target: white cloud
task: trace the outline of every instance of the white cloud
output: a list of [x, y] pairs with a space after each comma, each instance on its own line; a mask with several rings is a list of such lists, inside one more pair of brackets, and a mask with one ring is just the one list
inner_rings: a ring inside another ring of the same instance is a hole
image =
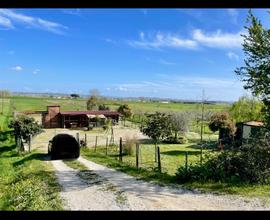
[[183, 48], [194, 49], [197, 47], [197, 43], [195, 41], [187, 39], [184, 39], [176, 35], [175, 35], [168, 33], [164, 34], [159, 32], [160, 33], [155, 34], [153, 38], [147, 40], [145, 39], [145, 35], [142, 31], [140, 34], [140, 40], [138, 41], [128, 41], [128, 44], [133, 47], [137, 48], [150, 49], [159, 49], [163, 47], [178, 48]]
[[33, 74], [38, 74], [40, 71], [40, 69], [35, 69], [33, 72]]
[[226, 55], [230, 58], [228, 59], [235, 60], [239, 60], [239, 55], [235, 54], [235, 53], [230, 51], [230, 53], [229, 51]]
[[20, 70], [21, 72], [23, 68], [20, 66], [13, 66], [15, 67], [11, 67], [11, 70], [19, 72]]
[[215, 31], [217, 32], [211, 33], [204, 33], [199, 29], [195, 29], [192, 34], [193, 39], [197, 41], [197, 42], [201, 44], [209, 47], [222, 48], [229, 48], [240, 47], [242, 46], [243, 38], [239, 35], [243, 32], [233, 33], [235, 34], [229, 33], [222, 33], [222, 31], [220, 30]]
[[61, 24], [49, 21], [36, 17], [27, 16], [20, 13], [15, 12], [9, 9], [0, 9], [0, 16], [4, 16], [4, 18], [12, 20], [12, 21], [26, 25], [28, 27], [32, 27], [48, 31], [53, 33], [60, 34], [64, 34], [64, 29], [67, 29], [67, 27]]
[[191, 38], [183, 38], [175, 34], [169, 33], [163, 33], [159, 32], [153, 35], [147, 35], [143, 32], [139, 32], [139, 40], [132, 40], [126, 41], [129, 45], [136, 48], [147, 49], [175, 48], [179, 48], [194, 49], [198, 48], [199, 46], [203, 46], [215, 48], [238, 48], [242, 47], [243, 37], [240, 35], [245, 32], [230, 33], [222, 32], [220, 29], [214, 32], [206, 33], [199, 29], [194, 29], [191, 34]]
[[[238, 98], [244, 92], [242, 83], [235, 78], [208, 77], [175, 75], [171, 75], [159, 74], [159, 80], [147, 81], [140, 81], [132, 83], [124, 83], [112, 86], [110, 92], [114, 90], [119, 93], [137, 96], [150, 96], [154, 93], [156, 93], [155, 96], [164, 97], [168, 97], [186, 99], [196, 99], [200, 97], [202, 89], [206, 90], [207, 97], [211, 100], [233, 100]], [[224, 94], [221, 98], [220, 94]]]
[[143, 40], [144, 40], [144, 36], [145, 36], [144, 32], [140, 32], [140, 39]]
[[10, 20], [11, 19], [5, 18], [7, 17], [0, 16], [0, 26], [2, 26], [6, 28], [10, 29], [14, 28]]
[[167, 65], [176, 65], [176, 63], [170, 62], [163, 59], [161, 59], [158, 61], [162, 64]]
[[105, 38], [107, 39], [103, 39], [108, 43], [116, 44], [116, 40], [115, 42], [114, 40], [110, 38]]
[[227, 9], [227, 11], [230, 17], [233, 24], [237, 24], [237, 21], [239, 13], [236, 9]]

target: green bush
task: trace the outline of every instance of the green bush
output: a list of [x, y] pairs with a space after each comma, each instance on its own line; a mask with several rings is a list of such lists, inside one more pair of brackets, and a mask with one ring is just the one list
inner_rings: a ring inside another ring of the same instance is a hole
[[210, 181], [208, 180], [219, 182], [236, 182], [259, 183], [266, 184], [270, 183], [270, 134], [265, 135], [267, 136], [254, 138], [249, 144], [244, 145], [239, 148], [235, 148], [227, 150], [214, 154], [209, 154], [202, 164], [198, 164], [190, 165], [187, 169], [183, 166], [178, 168], [176, 175], [178, 181], [182, 183], [192, 181]]
[[170, 144], [183, 144], [188, 143], [188, 139], [184, 136], [177, 137], [177, 138], [173, 136], [171, 136], [167, 138], [162, 142]]

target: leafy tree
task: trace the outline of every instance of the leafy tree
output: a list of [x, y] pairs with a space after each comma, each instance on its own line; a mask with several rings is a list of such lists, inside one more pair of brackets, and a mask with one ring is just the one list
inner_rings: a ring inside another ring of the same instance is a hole
[[168, 137], [172, 134], [172, 128], [171, 123], [170, 116], [164, 113], [157, 112], [153, 114], [147, 114], [146, 116], [146, 120], [142, 124], [140, 128], [140, 131], [144, 134], [148, 136], [154, 140], [154, 141], [156, 145], [159, 141]]
[[105, 104], [101, 104], [98, 106], [98, 110], [110, 110], [109, 106], [105, 106]]
[[219, 131], [219, 138], [231, 136], [235, 133], [236, 129], [235, 125], [234, 124], [230, 118], [228, 113], [226, 112], [217, 112], [212, 115], [210, 119], [209, 126], [210, 130], [214, 132]]
[[241, 96], [238, 101], [233, 104], [229, 111], [231, 116], [236, 123], [241, 122], [253, 120], [257, 120], [260, 121], [263, 119], [262, 116], [261, 112], [263, 107], [263, 103], [254, 97], [250, 98], [247, 96]]
[[188, 118], [187, 114], [183, 113], [172, 113], [170, 116], [170, 121], [172, 129], [172, 130], [174, 133], [174, 138], [177, 139], [178, 135], [178, 133], [180, 133], [182, 134], [188, 131]]
[[87, 110], [97, 110], [99, 105], [101, 104], [101, 97], [99, 91], [96, 89], [92, 89], [94, 90], [90, 90], [90, 96], [87, 101]]
[[34, 136], [42, 132], [42, 127], [36, 122], [34, 118], [27, 116], [23, 115], [19, 115], [17, 118], [10, 121], [8, 127], [14, 129], [15, 140], [17, 141], [17, 138], [21, 138], [29, 141], [30, 135]]
[[73, 94], [75, 93], [69, 95], [73, 98], [79, 98], [81, 96], [78, 94]]
[[249, 26], [245, 26], [245, 29], [249, 32], [245, 35], [242, 35], [244, 39], [243, 48], [245, 55], [244, 61], [245, 65], [236, 69], [235, 72], [241, 79], [245, 83], [244, 88], [251, 90], [252, 94], [259, 97], [263, 101], [264, 105], [263, 111], [264, 115], [264, 120], [266, 125], [270, 130], [270, 73], [270, 29], [264, 28], [259, 20], [249, 11], [247, 19], [247, 23], [249, 23]]
[[120, 105], [117, 111], [121, 114], [122, 114], [124, 120], [124, 124], [126, 119], [131, 117], [132, 116], [132, 112], [130, 108], [127, 104], [123, 104], [125, 105]]

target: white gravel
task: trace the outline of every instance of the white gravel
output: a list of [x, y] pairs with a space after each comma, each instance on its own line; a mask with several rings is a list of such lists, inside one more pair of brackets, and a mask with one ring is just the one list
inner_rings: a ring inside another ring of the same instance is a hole
[[217, 195], [209, 193], [202, 193], [181, 189], [169, 187], [165, 187], [139, 180], [126, 174], [114, 170], [92, 162], [81, 157], [77, 160], [99, 176], [94, 179], [90, 183], [79, 177], [77, 171], [68, 167], [61, 160], [51, 161], [55, 168], [57, 177], [63, 189], [61, 195], [66, 202], [66, 209], [73, 210], [270, 210], [270, 204], [264, 204], [258, 199], [248, 199], [237, 196], [221, 195]]

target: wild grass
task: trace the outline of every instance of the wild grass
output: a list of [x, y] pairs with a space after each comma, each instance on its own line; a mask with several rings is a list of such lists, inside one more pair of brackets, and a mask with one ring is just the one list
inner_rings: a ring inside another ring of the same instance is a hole
[[0, 209], [3, 210], [62, 210], [62, 202], [59, 196], [60, 188], [58, 184], [51, 164], [44, 159], [46, 155], [36, 151], [20, 156], [18, 154], [14, 144], [12, 141], [6, 141], [5, 144], [0, 146], [0, 165], [1, 169], [0, 176]]
[[[38, 97], [16, 96], [9, 97], [13, 103], [15, 108], [17, 111], [36, 110], [46, 110], [46, 105], [60, 105], [62, 110], [86, 110], [86, 104], [87, 98], [69, 99], [60, 99], [48, 97]], [[163, 111], [180, 111], [200, 109], [199, 104], [179, 103], [169, 103], [149, 102], [127, 101], [123, 101], [121, 100], [117, 101], [111, 100], [104, 100], [104, 104], [110, 107], [111, 110], [116, 110], [121, 105], [125, 103], [129, 105], [135, 114], [140, 113], [146, 112]], [[228, 109], [229, 104], [218, 103], [216, 104], [209, 104], [204, 107], [208, 110], [217, 111], [222, 111]]]
[[59, 196], [60, 188], [58, 183], [52, 166], [46, 159], [46, 155], [36, 150], [32, 151], [31, 153], [19, 154], [14, 143], [14, 138], [11, 131], [7, 129], [7, 124], [10, 112], [10, 110], [7, 110], [4, 115], [5, 119], [3, 120], [2, 125], [6, 130], [0, 132], [0, 166], [1, 170], [0, 175], [0, 210], [62, 210], [62, 201]]
[[70, 159], [68, 160], [63, 160], [64, 163], [68, 166], [74, 169], [79, 170], [84, 170], [88, 169], [86, 166], [81, 163], [76, 159]]

